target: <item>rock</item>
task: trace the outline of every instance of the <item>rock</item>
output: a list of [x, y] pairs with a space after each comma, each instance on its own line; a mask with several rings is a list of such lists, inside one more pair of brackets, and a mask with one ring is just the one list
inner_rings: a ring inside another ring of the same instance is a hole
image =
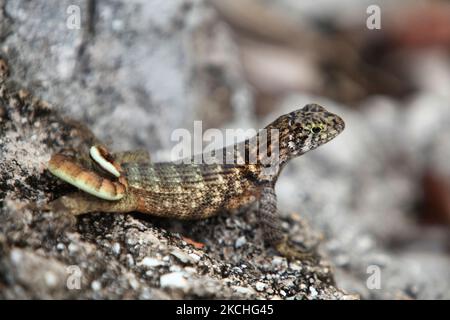
[[173, 272], [171, 273], [165, 274], [161, 276], [160, 281], [160, 286], [163, 288], [172, 288], [183, 289], [187, 289], [188, 285], [188, 283], [185, 277], [183, 272]]
[[237, 286], [233, 286], [232, 289], [239, 294], [245, 295], [247, 296], [254, 295], [255, 293], [255, 292], [252, 288], [248, 287]]
[[101, 290], [102, 287], [100, 282], [96, 280], [92, 282], [91, 285], [92, 290], [97, 291]]
[[112, 249], [115, 255], [119, 255], [121, 250], [121, 247], [119, 243], [114, 243]]
[[165, 264], [165, 263], [160, 260], [150, 257], [146, 257], [140, 261], [137, 265], [146, 267], [147, 268], [152, 268], [161, 266]]
[[266, 288], [266, 284], [261, 282], [256, 282], [255, 287], [257, 291], [262, 291]]
[[245, 236], [242, 236], [238, 238], [235, 243], [235, 248], [239, 248], [243, 246], [247, 242]]
[[177, 249], [173, 249], [170, 253], [172, 255], [182, 262], [182, 263], [189, 264], [187, 263], [191, 264], [195, 262], [195, 261], [190, 255], [186, 253], [181, 250]]
[[190, 253], [189, 255], [192, 259], [194, 263], [196, 263], [200, 261], [201, 259], [202, 258], [198, 255], [194, 253]]
[[278, 256], [275, 256], [272, 260], [272, 265], [275, 266], [282, 266], [280, 265], [286, 264], [286, 259], [282, 257]]
[[318, 294], [317, 290], [313, 287], [310, 287], [309, 289], [310, 293], [310, 297], [314, 299]]

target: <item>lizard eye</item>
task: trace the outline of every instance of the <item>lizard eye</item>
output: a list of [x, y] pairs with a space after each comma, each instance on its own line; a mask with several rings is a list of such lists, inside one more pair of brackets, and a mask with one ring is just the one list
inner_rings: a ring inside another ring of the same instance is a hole
[[322, 132], [324, 128], [323, 125], [319, 124], [321, 125], [315, 125], [311, 127], [311, 133], [316, 134], [318, 134]]

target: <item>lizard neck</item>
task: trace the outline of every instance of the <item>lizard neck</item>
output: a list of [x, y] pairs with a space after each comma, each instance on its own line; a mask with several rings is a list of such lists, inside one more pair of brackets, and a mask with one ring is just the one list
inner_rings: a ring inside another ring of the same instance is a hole
[[245, 166], [251, 173], [254, 177], [262, 182], [276, 181], [281, 171], [290, 159], [300, 155], [300, 153], [293, 154], [289, 147], [289, 141], [292, 140], [293, 133], [290, 131], [288, 123], [284, 123], [285, 119], [278, 119], [262, 129], [254, 136], [242, 142], [219, 149], [212, 152], [213, 158], [220, 159], [222, 163], [240, 166]]
[[288, 148], [281, 143], [289, 133], [287, 129], [282, 131], [269, 126], [259, 131], [256, 136], [244, 142], [246, 151], [246, 156], [247, 154], [249, 159], [254, 161], [249, 161], [249, 164], [255, 163], [256, 158], [256, 165], [259, 176], [266, 181], [276, 181], [281, 171], [284, 167], [291, 157]]

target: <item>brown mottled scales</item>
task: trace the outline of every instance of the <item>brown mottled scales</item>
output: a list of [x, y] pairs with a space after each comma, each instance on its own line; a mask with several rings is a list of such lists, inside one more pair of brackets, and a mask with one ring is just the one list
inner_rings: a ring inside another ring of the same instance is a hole
[[[121, 170], [118, 179], [85, 168], [78, 164], [76, 160], [59, 154], [53, 156], [49, 164], [50, 171], [70, 183], [95, 196], [80, 192], [62, 197], [53, 202], [51, 206], [62, 207], [73, 214], [82, 214], [95, 211], [110, 212], [129, 212], [136, 211], [162, 217], [181, 219], [203, 219], [215, 215], [222, 209], [234, 209], [255, 201], [259, 203], [258, 217], [267, 242], [271, 244], [282, 254], [292, 259], [309, 257], [299, 247], [289, 241], [282, 231], [277, 213], [276, 197], [274, 186], [281, 171], [289, 160], [312, 150], [336, 137], [345, 127], [343, 120], [317, 104], [309, 104], [303, 108], [282, 116], [266, 127], [267, 137], [261, 131], [254, 137], [236, 145], [234, 149], [225, 148], [211, 153], [216, 161], [198, 164], [151, 163], [148, 155], [142, 152], [125, 152], [111, 157], [104, 148], [93, 149], [99, 151], [100, 157], [93, 159], [107, 172], [110, 164]], [[223, 160], [231, 151], [236, 160], [231, 164], [222, 164], [219, 160]], [[262, 146], [266, 146], [269, 152], [262, 152]]]

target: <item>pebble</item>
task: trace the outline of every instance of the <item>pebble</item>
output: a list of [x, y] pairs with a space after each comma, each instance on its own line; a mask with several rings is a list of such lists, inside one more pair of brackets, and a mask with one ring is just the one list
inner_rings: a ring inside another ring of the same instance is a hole
[[21, 251], [17, 249], [13, 249], [10, 254], [11, 259], [13, 263], [17, 265], [17, 264], [21, 263], [22, 257], [23, 256]]
[[262, 291], [265, 289], [266, 285], [265, 283], [261, 282], [256, 282], [255, 286], [256, 290], [261, 292]]
[[147, 270], [145, 273], [146, 276], [151, 277], [155, 274], [154, 273], [153, 270]]
[[173, 272], [171, 273], [165, 274], [160, 277], [160, 286], [163, 288], [173, 288], [186, 289], [188, 285], [188, 283], [184, 276], [184, 272]]
[[119, 255], [121, 250], [121, 248], [120, 244], [116, 242], [116, 243], [113, 244], [112, 249], [112, 250], [115, 255]]
[[169, 267], [169, 271], [174, 272], [178, 272], [184, 269], [178, 265], [172, 265]]
[[247, 295], [255, 294], [255, 291], [251, 288], [239, 286], [233, 286], [232, 288], [238, 293], [242, 294]]
[[170, 254], [177, 258], [177, 259], [183, 263], [187, 264], [191, 264], [195, 262], [193, 258], [188, 254], [183, 251], [178, 249], [175, 249], [171, 251]]
[[201, 259], [202, 258], [198, 255], [194, 253], [190, 253], [189, 256], [193, 259], [194, 263], [196, 263], [200, 261]]
[[318, 293], [317, 291], [314, 287], [311, 287], [309, 288], [310, 294], [311, 297], [316, 297]]
[[69, 252], [72, 253], [76, 253], [74, 252], [78, 251], [78, 246], [73, 243], [70, 243], [68, 247]]
[[92, 282], [91, 285], [92, 290], [97, 291], [99, 291], [101, 288], [101, 283], [98, 281], [96, 280]]
[[292, 279], [287, 279], [283, 281], [282, 284], [284, 287], [289, 288], [294, 287], [294, 280]]
[[57, 250], [61, 251], [65, 249], [65, 245], [62, 243], [58, 243], [56, 247]]
[[279, 266], [283, 264], [285, 259], [279, 256], [275, 256], [272, 261], [272, 265], [275, 266]]
[[131, 237], [127, 239], [126, 242], [129, 246], [133, 246], [137, 244], [138, 242], [138, 241], [135, 237]]
[[242, 274], [242, 269], [238, 267], [234, 267], [230, 270], [233, 272], [238, 274]]
[[157, 259], [149, 257], [146, 257], [137, 264], [148, 268], [150, 268], [160, 266], [165, 264], [161, 261]]
[[53, 272], [49, 271], [47, 272], [46, 272], [44, 276], [46, 284], [49, 287], [54, 287], [58, 284], [58, 280], [56, 275]]
[[154, 235], [150, 233], [145, 233], [143, 239], [146, 242], [152, 243], [154, 245], [160, 245], [161, 243], [161, 241]]
[[134, 266], [134, 262], [135, 264], [133, 256], [131, 254], [127, 254], [127, 264], [130, 266]]
[[197, 273], [197, 269], [196, 269], [193, 267], [186, 267], [185, 266], [184, 271], [190, 274], [195, 274]]
[[139, 287], [139, 283], [136, 278], [133, 277], [129, 279], [129, 283], [133, 290], [137, 290]]
[[290, 268], [295, 271], [300, 271], [302, 270], [302, 266], [296, 263], [290, 263]]
[[242, 236], [238, 238], [235, 242], [235, 248], [239, 248], [243, 246], [247, 242], [245, 236]]

